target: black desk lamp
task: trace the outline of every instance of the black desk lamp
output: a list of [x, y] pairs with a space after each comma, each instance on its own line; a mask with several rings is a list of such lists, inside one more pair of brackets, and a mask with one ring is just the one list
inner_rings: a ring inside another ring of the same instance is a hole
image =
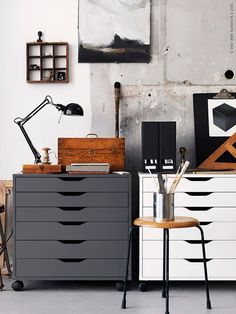
[[65, 106], [61, 104], [54, 104], [51, 96], [47, 95], [41, 104], [38, 106], [24, 118], [22, 118], [18, 117], [14, 119], [14, 121], [20, 128], [35, 158], [35, 164], [37, 164], [42, 163], [41, 158], [41, 156], [32, 143], [24, 127], [24, 124], [28, 121], [44, 107], [49, 104], [53, 105], [54, 106], [65, 115], [70, 116], [83, 116], [83, 110], [81, 106], [75, 103], [71, 103], [66, 106]]

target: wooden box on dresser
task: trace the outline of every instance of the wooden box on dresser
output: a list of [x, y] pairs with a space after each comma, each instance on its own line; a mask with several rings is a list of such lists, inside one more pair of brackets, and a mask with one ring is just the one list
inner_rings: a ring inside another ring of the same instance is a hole
[[[207, 259], [208, 272], [210, 280], [236, 280], [236, 175], [232, 174], [204, 174], [186, 174], [179, 184], [175, 194], [175, 215], [190, 216], [197, 218], [200, 222], [205, 234], [206, 251]], [[174, 229], [170, 230], [170, 280], [204, 280], [200, 234], [198, 228], [186, 228], [184, 229]], [[163, 233], [162, 229], [140, 228], [140, 243], [139, 280], [162, 280], [162, 241]], [[140, 216], [153, 216], [153, 192], [157, 190], [152, 178], [149, 174], [139, 173], [140, 189]], [[168, 187], [173, 181], [175, 175], [168, 174]]]
[[[128, 239], [128, 235], [131, 219], [131, 176], [127, 173], [122, 174], [94, 175], [43, 174], [39, 175], [30, 175], [20, 174], [14, 175], [14, 262], [14, 275], [17, 280], [12, 288], [19, 291], [22, 285], [20, 281], [25, 279], [76, 280], [123, 280], [125, 269]], [[129, 279], [131, 279], [131, 267], [130, 269]]]

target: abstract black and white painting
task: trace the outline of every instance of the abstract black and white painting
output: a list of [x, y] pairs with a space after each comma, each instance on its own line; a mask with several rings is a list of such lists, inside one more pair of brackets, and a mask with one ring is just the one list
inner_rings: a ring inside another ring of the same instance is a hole
[[79, 62], [87, 63], [130, 62], [150, 62], [150, 0], [79, 0], [79, 54], [78, 58]]

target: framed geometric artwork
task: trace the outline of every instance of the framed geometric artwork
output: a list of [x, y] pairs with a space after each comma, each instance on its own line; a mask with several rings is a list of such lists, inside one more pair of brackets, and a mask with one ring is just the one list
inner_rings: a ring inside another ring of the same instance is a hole
[[81, 63], [104, 63], [115, 62], [119, 63], [150, 62], [150, 0], [79, 0], [79, 44], [78, 61]]
[[[196, 166], [200, 165], [204, 161], [216, 150], [231, 136], [236, 132], [236, 98], [236, 94], [231, 92], [232, 99], [225, 98], [219, 99], [215, 98], [216, 93], [205, 93], [203, 94], [193, 94], [194, 115], [195, 133], [195, 142], [196, 162]], [[216, 161], [223, 162], [235, 162], [235, 158], [230, 154], [226, 152]]]
[[209, 99], [208, 102], [208, 107], [209, 129], [209, 136], [219, 136], [228, 137], [232, 135], [236, 132], [236, 99]]

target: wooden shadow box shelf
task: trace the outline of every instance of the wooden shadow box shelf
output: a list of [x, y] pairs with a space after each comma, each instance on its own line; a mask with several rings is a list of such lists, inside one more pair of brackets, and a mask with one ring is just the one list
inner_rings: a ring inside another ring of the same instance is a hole
[[30, 42], [26, 44], [27, 63], [26, 74], [28, 83], [69, 83], [69, 46], [67, 42]]

